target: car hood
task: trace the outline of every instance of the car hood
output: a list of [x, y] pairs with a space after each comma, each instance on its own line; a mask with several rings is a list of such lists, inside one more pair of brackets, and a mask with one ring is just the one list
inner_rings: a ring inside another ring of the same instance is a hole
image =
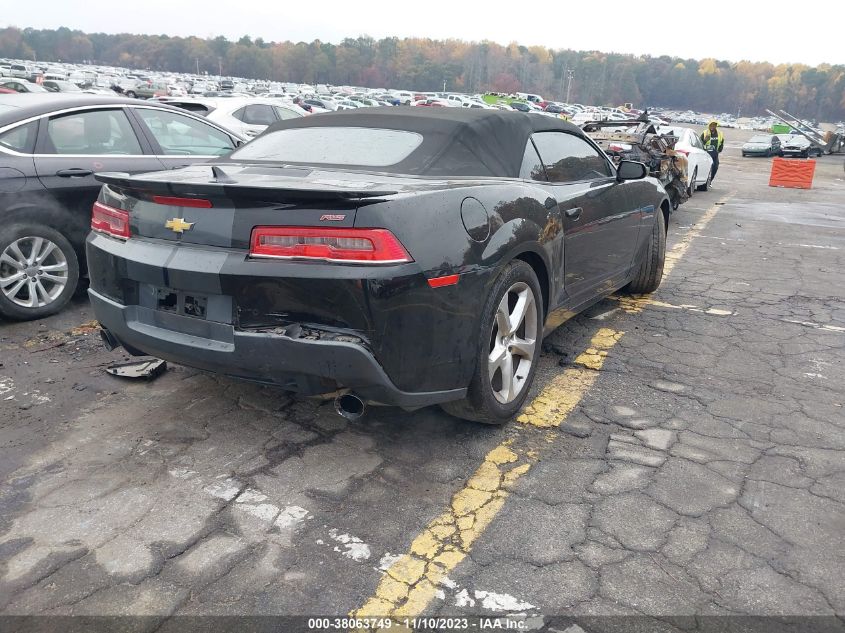
[[743, 145], [743, 148], [750, 149], [766, 149], [771, 147], [771, 144], [763, 143], [752, 143], [748, 142]]
[[783, 144], [784, 147], [799, 148], [809, 148], [810, 144], [809, 140], [802, 138], [796, 139], [791, 139]]

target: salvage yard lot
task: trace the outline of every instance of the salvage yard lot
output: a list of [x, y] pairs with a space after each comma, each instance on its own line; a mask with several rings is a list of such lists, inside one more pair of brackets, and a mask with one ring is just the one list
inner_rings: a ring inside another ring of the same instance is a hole
[[[841, 155], [820, 158], [811, 191], [768, 188], [769, 159], [740, 159], [737, 131], [731, 130], [713, 191], [699, 192], [672, 215], [669, 228], [670, 270], [657, 294], [645, 300], [606, 299], [548, 337], [535, 387], [522, 420], [497, 429], [457, 420], [432, 407], [412, 413], [374, 406], [362, 421], [350, 424], [325, 403], [172, 365], [154, 382], [121, 382], [101, 370], [124, 355], [103, 350], [84, 299], [43, 322], [0, 325], [0, 608], [4, 614], [98, 615], [415, 614], [545, 615], [828, 615], [845, 610], [845, 410], [845, 285], [845, 185]], [[162, 624], [155, 620], [136, 623], [146, 631]]]

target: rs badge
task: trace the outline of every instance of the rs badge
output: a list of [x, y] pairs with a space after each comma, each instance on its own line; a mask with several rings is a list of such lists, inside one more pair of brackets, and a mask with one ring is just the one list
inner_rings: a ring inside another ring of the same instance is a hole
[[178, 234], [181, 234], [193, 227], [195, 223], [191, 223], [187, 222], [182, 218], [176, 218], [168, 220], [165, 224], [165, 228], [169, 229], [173, 231]]

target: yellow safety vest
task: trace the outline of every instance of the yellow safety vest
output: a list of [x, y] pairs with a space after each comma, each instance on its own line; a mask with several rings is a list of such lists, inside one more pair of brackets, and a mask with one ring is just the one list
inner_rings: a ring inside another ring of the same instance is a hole
[[[710, 141], [711, 133], [709, 127], [703, 131], [703, 142], [706, 150]], [[724, 140], [723, 134], [717, 128], [717, 145], [715, 149], [719, 149], [723, 146]]]

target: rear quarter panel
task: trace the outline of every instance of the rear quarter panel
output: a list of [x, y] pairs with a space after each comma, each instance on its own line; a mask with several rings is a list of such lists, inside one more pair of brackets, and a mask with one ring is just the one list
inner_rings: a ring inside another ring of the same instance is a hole
[[[398, 196], [384, 202], [359, 207], [356, 217], [356, 227], [387, 227], [398, 237], [414, 259], [423, 275], [408, 279], [366, 281], [373, 304], [371, 308], [372, 325], [378, 332], [376, 353], [387, 363], [397, 364], [386, 368], [391, 376], [397, 376], [400, 388], [408, 388], [416, 382], [444, 379], [441, 389], [467, 385], [474, 367], [480, 339], [479, 326], [482, 311], [494, 280], [505, 265], [522, 252], [530, 251], [539, 255], [549, 271], [554, 270], [553, 258], [562, 253], [562, 231], [549, 228], [549, 213], [541, 202], [542, 191], [516, 180], [500, 184], [450, 187], [444, 190]], [[489, 232], [483, 240], [476, 230], [470, 237], [462, 219], [461, 206], [467, 198], [474, 198], [483, 206], [488, 218]], [[458, 284], [432, 289], [425, 279], [460, 274]], [[401, 302], [391, 303], [390, 298], [398, 293], [402, 294]], [[426, 367], [431, 376], [419, 376], [419, 367]]]

